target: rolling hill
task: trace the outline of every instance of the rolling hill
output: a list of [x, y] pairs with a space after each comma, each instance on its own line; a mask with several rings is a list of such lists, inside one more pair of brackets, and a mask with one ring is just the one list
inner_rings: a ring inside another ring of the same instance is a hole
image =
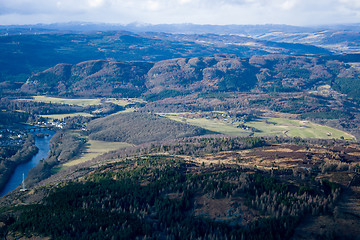
[[[359, 235], [360, 157], [360, 92], [360, 54], [333, 55], [332, 51], [344, 50], [350, 52], [358, 47], [356, 27], [346, 29], [328, 28], [303, 28], [280, 25], [250, 26], [230, 26], [162, 25], [152, 26], [128, 25], [121, 29], [112, 25], [55, 25], [12, 28], [0, 27], [0, 114], [6, 117], [2, 124], [2, 133], [12, 132], [13, 124], [25, 122], [43, 127], [60, 126], [51, 141], [49, 155], [30, 171], [25, 181], [29, 191], [13, 191], [0, 199], [0, 237], [8, 239], [32, 238], [75, 239], [339, 239], [356, 239]], [[3, 151], [2, 159], [16, 151]], [[3, 168], [7, 168], [6, 161], [1, 161]]]
[[145, 113], [135, 113], [129, 113], [117, 114], [91, 121], [87, 127], [90, 139], [114, 142], [125, 142], [134, 144], [138, 144], [159, 141], [164, 141], [172, 139], [188, 137], [201, 135], [211, 132], [202, 128], [189, 125], [168, 119], [164, 117], [161, 117]]
[[80, 62], [98, 59], [117, 61], [147, 61], [152, 62], [174, 58], [204, 56], [220, 53], [235, 54], [249, 57], [255, 54], [281, 53], [286, 54], [331, 54], [328, 50], [308, 45], [270, 42], [265, 40], [256, 40], [248, 37], [234, 36], [227, 36], [212, 34], [192, 34], [188, 35], [153, 32], [134, 33], [126, 31], [94, 31], [78, 32], [63, 30], [38, 30], [34, 25], [34, 32], [28, 30], [32, 27], [14, 29], [10, 27], [0, 30], [0, 78], [0, 82], [25, 82], [27, 78], [33, 74], [46, 69], [60, 63], [76, 64]]
[[154, 63], [142, 62], [119, 62], [100, 60], [86, 61], [74, 65], [68, 64], [59, 64], [42, 72], [32, 75], [21, 88], [23, 92], [31, 94], [46, 94], [62, 96], [87, 97], [91, 96], [110, 97], [137, 97], [152, 94], [168, 94], [170, 90], [173, 95], [185, 95], [195, 92], [231, 92], [238, 91], [243, 92], [257, 89], [264, 92], [298, 92], [310, 90], [327, 83], [337, 90], [354, 98], [358, 98], [357, 88], [348, 88], [351, 81], [353, 86], [358, 86], [360, 73], [356, 66], [325, 56], [314, 57], [281, 55], [255, 55], [249, 58], [226, 54], [217, 54], [211, 56], [203, 57], [181, 58], [159, 61]]

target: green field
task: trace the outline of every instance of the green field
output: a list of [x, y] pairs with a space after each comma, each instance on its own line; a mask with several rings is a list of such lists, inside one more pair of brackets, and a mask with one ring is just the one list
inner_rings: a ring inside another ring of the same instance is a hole
[[[124, 107], [130, 104], [139, 103], [145, 102], [141, 99], [134, 98], [132, 99], [118, 99], [108, 98], [100, 99], [102, 98], [86, 99], [75, 99], [59, 98], [44, 96], [33, 96], [33, 100], [39, 102], [52, 103], [56, 103], [72, 105], [85, 106], [95, 105], [99, 105], [103, 103], [113, 103]], [[29, 99], [18, 99], [24, 101], [29, 101]]]
[[88, 113], [79, 112], [77, 113], [60, 114], [43, 115], [40, 115], [40, 116], [45, 118], [56, 119], [61, 120], [67, 117], [83, 116], [86, 117], [90, 117], [94, 116]]
[[128, 108], [122, 111], [117, 112], [109, 115], [109, 116], [114, 115], [126, 113], [133, 112], [137, 111], [133, 108]]
[[337, 139], [343, 137], [344, 139], [351, 140], [356, 138], [354, 136], [343, 131], [326, 126], [318, 124], [308, 121], [304, 121], [294, 120], [282, 118], [262, 118], [258, 121], [253, 121], [245, 124], [258, 129], [262, 132], [258, 133], [255, 133], [255, 136], [277, 136], [275, 135], [282, 136], [297, 137], [306, 138]]
[[63, 164], [63, 167], [67, 167], [76, 165], [90, 160], [107, 152], [115, 150], [132, 146], [134, 146], [130, 144], [121, 142], [107, 142], [101, 141], [89, 140], [86, 147], [85, 151], [82, 153], [80, 157], [72, 161]]
[[[259, 130], [259, 132], [254, 132], [252, 136], [283, 136], [307, 138], [335, 139], [343, 137], [345, 139], [351, 140], [356, 138], [354, 136], [343, 131], [329, 127], [313, 123], [309, 121], [303, 121], [280, 118], [267, 118], [263, 117], [255, 121], [246, 122], [245, 125]], [[249, 130], [245, 130], [237, 127], [240, 123], [233, 123], [231, 119], [225, 120], [201, 118], [186, 118], [177, 113], [160, 113], [159, 115], [167, 117], [170, 119], [186, 123], [204, 128], [208, 130], [228, 135], [237, 136], [248, 136], [253, 133]]]
[[182, 117], [175, 113], [176, 114], [169, 113], [165, 113], [167, 114], [158, 114], [160, 115], [168, 117], [170, 119], [193, 125], [204, 128], [208, 130], [212, 131], [229, 135], [238, 136], [248, 136], [249, 132], [236, 127], [235, 125], [226, 123], [227, 122], [215, 119], [197, 118], [193, 118], [191, 119]]
[[43, 96], [34, 96], [33, 99], [38, 102], [52, 103], [56, 103], [65, 104], [82, 106], [99, 105], [101, 104], [101, 99], [73, 99], [59, 98]]

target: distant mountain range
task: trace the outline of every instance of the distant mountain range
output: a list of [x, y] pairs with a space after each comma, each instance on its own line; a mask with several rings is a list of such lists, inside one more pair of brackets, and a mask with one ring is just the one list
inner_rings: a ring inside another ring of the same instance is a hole
[[156, 25], [135, 23], [125, 25], [117, 24], [93, 23], [73, 22], [67, 23], [44, 24], [30, 25], [22, 25], [0, 26], [0, 35], [23, 33], [22, 34], [44, 33], [63, 32], [77, 32], [116, 31], [128, 31], [136, 33], [153, 32], [159, 32], [175, 34], [206, 34], [229, 35], [234, 35], [269, 41], [280, 42], [308, 44], [314, 45], [319, 47], [323, 47], [335, 53], [358, 53], [360, 48], [359, 42], [360, 38], [360, 24], [334, 25], [312, 26], [303, 27], [297, 26], [269, 24], [263, 25], [208, 25], [186, 24], [160, 24]]
[[40, 31], [44, 32], [65, 31], [81, 32], [100, 31], [120, 31], [143, 32], [165, 32], [170, 33], [193, 34], [197, 33], [200, 34], [204, 33], [223, 34], [247, 34], [249, 35], [262, 34], [270, 32], [304, 32], [332, 30], [335, 31], [352, 31], [356, 32], [360, 31], [360, 23], [356, 24], [323, 25], [315, 26], [296, 26], [280, 24], [247, 25], [206, 25], [186, 23], [182, 24], [155, 24], [157, 25], [142, 23], [118, 24], [102, 23], [80, 22], [69, 22], [67, 23], [39, 24], [25, 25], [0, 25], [0, 29], [12, 32], [23, 32], [27, 31], [31, 32]]
[[[144, 61], [153, 62], [175, 58], [202, 57], [217, 54], [233, 54], [244, 57], [249, 57], [256, 55], [276, 54], [305, 55], [332, 54], [330, 50], [306, 44], [298, 44], [275, 42], [234, 35], [204, 34], [177, 34], [154, 32], [135, 33], [124, 31], [114, 31], [88, 32], [50, 31], [40, 31], [30, 28], [8, 28], [4, 27], [0, 39], [0, 82], [24, 82], [33, 74], [41, 71], [60, 63], [74, 64], [84, 61], [101, 59], [115, 61]], [[11, 33], [11, 29], [16, 32]], [[5, 33], [10, 32], [7, 36]]]
[[[30, 94], [44, 94], [69, 97], [143, 97], [151, 101], [195, 93], [202, 94], [225, 92], [260, 92], [264, 93], [283, 92], [304, 92], [316, 89], [320, 86], [326, 85], [350, 98], [359, 100], [360, 78], [359, 68], [360, 54], [356, 54], [358, 47], [360, 25], [309, 27], [299, 27], [283, 25], [267, 25], [241, 26], [233, 25], [221, 26], [182, 24], [174, 25], [144, 25], [140, 24], [120, 25], [82, 23], [17, 26], [0, 26], [0, 92], [11, 95], [15, 91]], [[341, 52], [351, 52], [346, 54], [338, 54]]]

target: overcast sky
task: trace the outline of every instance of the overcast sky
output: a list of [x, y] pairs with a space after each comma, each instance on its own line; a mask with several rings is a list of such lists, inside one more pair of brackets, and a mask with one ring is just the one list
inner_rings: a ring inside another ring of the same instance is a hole
[[47, 23], [76, 21], [118, 23], [125, 24], [134, 22], [155, 24], [164, 23], [229, 24], [266, 24], [315, 25], [341, 23], [360, 23], [360, 0], [0, 0], [0, 25]]

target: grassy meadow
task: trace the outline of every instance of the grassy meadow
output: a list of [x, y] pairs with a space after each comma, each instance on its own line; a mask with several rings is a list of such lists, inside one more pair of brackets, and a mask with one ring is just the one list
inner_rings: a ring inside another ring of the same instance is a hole
[[204, 128], [211, 131], [229, 135], [234, 136], [248, 136], [249, 132], [245, 130], [236, 127], [235, 125], [227, 123], [224, 121], [216, 119], [196, 118], [188, 118], [182, 117], [177, 114], [165, 113], [167, 114], [158, 114], [167, 117], [172, 120], [179, 121], [189, 124]]
[[91, 114], [82, 112], [78, 112], [78, 113], [59, 114], [42, 115], [40, 115], [40, 116], [45, 118], [61, 120], [67, 117], [72, 117], [79, 116], [90, 117], [94, 116]]
[[98, 98], [90, 99], [75, 99], [59, 98], [44, 96], [33, 96], [33, 100], [39, 102], [51, 103], [55, 103], [73, 105], [83, 106], [84, 107], [94, 105], [99, 105], [103, 103], [113, 103], [123, 107], [128, 105], [131, 104], [144, 102], [140, 99], [115, 99], [111, 98], [105, 99]]
[[33, 99], [38, 102], [53, 103], [65, 104], [72, 105], [85, 106], [96, 105], [100, 105], [101, 103], [101, 99], [95, 98], [97, 99], [73, 99], [59, 98], [44, 96], [34, 96]]
[[84, 152], [82, 153], [80, 157], [72, 161], [63, 164], [63, 167], [67, 167], [76, 165], [93, 159], [94, 158], [110, 151], [128, 147], [133, 146], [133, 145], [127, 143], [119, 142], [107, 142], [103, 141], [89, 140], [86, 147]]
[[179, 121], [204, 128], [208, 130], [228, 135], [237, 136], [247, 136], [251, 135], [256, 136], [283, 136], [307, 138], [336, 139], [342, 137], [349, 140], [355, 139], [356, 138], [352, 135], [340, 130], [307, 121], [294, 120], [283, 118], [275, 118], [263, 117], [256, 120], [243, 123], [247, 126], [260, 130], [254, 133], [249, 130], [242, 129], [236, 127], [241, 123], [237, 122], [234, 122], [230, 119], [226, 120], [222, 119], [196, 118], [185, 118], [182, 114], [172, 113], [160, 113], [159, 115], [167, 117], [173, 120]]
[[343, 131], [326, 126], [314, 123], [307, 121], [294, 120], [282, 118], [262, 118], [257, 121], [252, 121], [245, 124], [249, 126], [260, 130], [261, 132], [255, 134], [255, 136], [266, 136], [264, 135], [272, 136], [279, 135], [293, 137], [310, 138], [333, 139], [333, 138], [337, 139], [341, 137], [350, 140], [354, 139], [354, 136]]

